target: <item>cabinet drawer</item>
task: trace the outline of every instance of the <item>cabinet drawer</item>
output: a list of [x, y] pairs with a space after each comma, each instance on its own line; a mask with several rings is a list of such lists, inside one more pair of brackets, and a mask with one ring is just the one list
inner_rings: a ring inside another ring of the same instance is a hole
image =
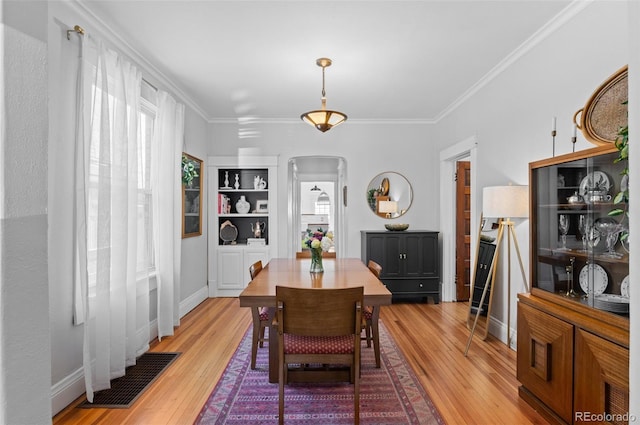
[[428, 294], [439, 293], [439, 283], [438, 279], [383, 279], [383, 281], [389, 290], [394, 294]]

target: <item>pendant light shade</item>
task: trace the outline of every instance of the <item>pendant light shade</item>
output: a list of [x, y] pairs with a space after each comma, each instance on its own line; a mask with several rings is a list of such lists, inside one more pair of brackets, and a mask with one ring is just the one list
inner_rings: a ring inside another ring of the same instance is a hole
[[331, 65], [331, 59], [325, 58], [319, 58], [315, 63], [322, 68], [322, 88], [321, 109], [307, 112], [301, 115], [302, 120], [315, 127], [323, 133], [347, 120], [347, 117], [345, 113], [326, 109], [325, 75], [325, 68]]

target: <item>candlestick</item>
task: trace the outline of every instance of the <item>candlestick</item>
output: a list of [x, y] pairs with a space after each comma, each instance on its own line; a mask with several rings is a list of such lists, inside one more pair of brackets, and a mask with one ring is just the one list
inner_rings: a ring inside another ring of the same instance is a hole
[[577, 126], [575, 122], [573, 125], [571, 141], [572, 142], [573, 152], [575, 152], [575, 146], [577, 139]]
[[551, 132], [552, 138], [552, 156], [555, 157], [555, 146], [556, 128], [556, 116], [552, 117], [552, 128]]

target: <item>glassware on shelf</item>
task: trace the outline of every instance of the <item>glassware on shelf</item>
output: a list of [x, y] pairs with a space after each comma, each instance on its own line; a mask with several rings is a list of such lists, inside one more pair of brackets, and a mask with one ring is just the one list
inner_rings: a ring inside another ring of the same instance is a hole
[[560, 232], [561, 236], [561, 242], [562, 246], [557, 250], [565, 251], [569, 250], [566, 245], [566, 238], [569, 228], [569, 215], [565, 214], [559, 214], [559, 221], [558, 228]]
[[586, 252], [587, 250], [587, 233], [588, 229], [592, 226], [588, 226], [588, 220], [586, 215], [582, 214], [579, 217], [578, 225], [578, 229], [581, 235], [582, 245], [582, 252]]
[[614, 219], [607, 217], [596, 219], [595, 225], [599, 232], [604, 235], [606, 250], [602, 255], [608, 257], [618, 259], [622, 257], [622, 255], [616, 252], [614, 248], [618, 240], [618, 235], [622, 230], [622, 226]]

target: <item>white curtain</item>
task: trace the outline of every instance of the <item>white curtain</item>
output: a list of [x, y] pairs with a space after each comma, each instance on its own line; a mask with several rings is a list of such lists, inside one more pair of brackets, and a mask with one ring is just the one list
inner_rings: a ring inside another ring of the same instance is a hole
[[[149, 338], [148, 317], [148, 295], [143, 295], [137, 303], [137, 291], [148, 294], [148, 276], [144, 271], [136, 270], [138, 264], [148, 264], [146, 244], [137, 244], [138, 235], [146, 230], [140, 219], [140, 210], [145, 198], [140, 190], [139, 153], [144, 150], [139, 145], [138, 126], [141, 73], [128, 62], [86, 33], [81, 42], [81, 57], [78, 78], [75, 174], [76, 178], [75, 205], [75, 277], [76, 299], [81, 301], [74, 310], [76, 322], [84, 325], [84, 369], [87, 399], [92, 402], [94, 392], [110, 387], [111, 379], [124, 375], [126, 367], [135, 364], [137, 355], [147, 350]], [[144, 318], [141, 328], [136, 326], [136, 317]]]
[[179, 326], [181, 231], [181, 166], [181, 150], [184, 134], [184, 105], [178, 103], [166, 92], [158, 90], [157, 109], [152, 147], [151, 171], [152, 181], [154, 229], [154, 241], [158, 303], [158, 338], [173, 335], [175, 326]]

